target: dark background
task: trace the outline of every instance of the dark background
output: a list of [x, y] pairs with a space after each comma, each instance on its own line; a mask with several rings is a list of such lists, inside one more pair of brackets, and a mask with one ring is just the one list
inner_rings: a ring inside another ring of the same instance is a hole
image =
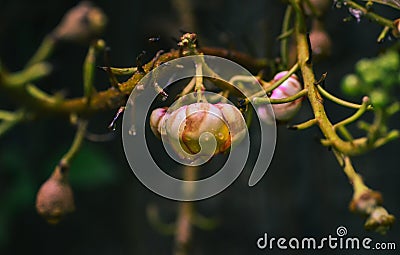
[[[57, 226], [50, 226], [37, 214], [34, 207], [35, 195], [42, 182], [46, 180], [60, 156], [67, 150], [75, 131], [67, 119], [55, 118], [19, 125], [0, 140], [0, 254], [169, 254], [173, 246], [173, 237], [160, 234], [146, 220], [146, 208], [150, 205], [158, 206], [163, 221], [171, 223], [176, 217], [178, 202], [163, 199], [146, 189], [134, 176], [125, 159], [119, 129], [113, 141], [102, 143], [87, 142], [73, 165], [70, 178], [75, 194], [77, 211]], [[363, 230], [364, 220], [348, 211], [348, 204], [352, 195], [352, 189], [331, 152], [319, 145], [315, 139], [322, 136], [317, 129], [294, 132], [282, 126], [278, 130], [276, 151], [269, 170], [260, 183], [251, 189], [247, 185], [250, 169], [246, 169], [236, 182], [224, 192], [210, 199], [196, 203], [197, 210], [203, 215], [216, 219], [220, 224], [212, 231], [194, 229], [193, 254], [289, 254], [278, 249], [261, 251], [256, 248], [256, 240], [266, 232], [270, 236], [299, 237], [312, 236], [317, 238], [335, 234], [338, 226], [346, 226], [350, 236], [371, 237], [374, 241], [399, 242], [400, 228], [397, 222], [385, 237]], [[277, 57], [279, 45], [275, 39], [279, 32], [285, 5], [278, 1], [239, 1], [217, 0], [191, 1], [195, 21], [193, 26], [183, 24], [174, 1], [95, 1], [108, 14], [109, 22], [104, 37], [111, 49], [111, 60], [113, 66], [135, 66], [135, 58], [143, 49], [148, 52], [145, 58], [150, 59], [157, 50], [176, 47], [172, 37], [179, 38], [181, 29], [198, 31], [201, 44], [236, 49], [258, 57]], [[0, 58], [11, 71], [21, 69], [40, 43], [43, 37], [57, 25], [66, 10], [74, 6], [78, 1], [20, 0], [0, 0]], [[393, 43], [387, 40], [381, 44], [375, 44], [381, 27], [366, 20], [345, 23], [341, 20], [349, 15], [344, 9], [331, 9], [327, 15], [326, 26], [333, 42], [332, 57], [315, 65], [316, 75], [328, 72], [327, 88], [337, 95], [341, 95], [339, 88], [341, 78], [352, 71], [357, 60], [364, 57], [372, 57]], [[383, 193], [386, 207], [395, 217], [400, 217], [399, 195], [398, 140], [366, 155], [354, 158], [354, 164], [369, 186]], [[87, 46], [63, 43], [56, 50], [50, 60], [54, 67], [54, 72], [36, 85], [50, 92], [62, 91], [69, 96], [81, 95], [81, 70]], [[90, 131], [98, 133], [107, 133], [106, 127], [115, 112], [100, 113], [90, 125]], [[326, 107], [332, 121], [340, 120], [353, 112], [327, 102]], [[364, 251], [335, 251], [326, 250], [312, 254], [380, 254]], [[306, 102], [293, 123], [299, 122], [312, 116]], [[106, 88], [108, 84], [106, 74], [97, 71], [96, 88]], [[387, 8], [375, 8], [387, 18], [397, 18], [400, 13]], [[2, 108], [11, 110], [16, 104], [4, 95], [0, 95]], [[148, 37], [160, 36], [161, 40], [156, 44], [149, 44]], [[400, 124], [396, 115], [390, 126], [398, 128]], [[296, 251], [291, 254], [311, 254], [305, 251]], [[387, 250], [381, 254], [396, 254]]]

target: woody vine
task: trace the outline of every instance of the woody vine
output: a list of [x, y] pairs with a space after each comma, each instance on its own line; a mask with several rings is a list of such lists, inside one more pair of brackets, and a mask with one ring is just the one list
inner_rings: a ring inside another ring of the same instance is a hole
[[[74, 211], [73, 193], [68, 181], [70, 164], [84, 140], [87, 129], [87, 124], [94, 115], [106, 110], [114, 109], [118, 112], [110, 125], [112, 127], [124, 109], [127, 99], [142, 78], [153, 69], [170, 60], [191, 55], [213, 55], [230, 59], [251, 70], [257, 78], [268, 96], [264, 97], [257, 95], [245, 98], [233, 87], [232, 82], [246, 81], [246, 77], [239, 77], [234, 81], [224, 81], [216, 74], [211, 80], [222, 96], [236, 98], [237, 106], [247, 118], [250, 110], [246, 107], [250, 101], [261, 108], [266, 104], [272, 104], [279, 124], [289, 123], [301, 103], [310, 103], [314, 117], [299, 124], [290, 124], [289, 128], [300, 132], [304, 129], [318, 128], [324, 136], [320, 144], [329, 148], [351, 184], [354, 191], [350, 204], [350, 210], [366, 218], [364, 228], [385, 234], [394, 223], [395, 219], [383, 206], [381, 194], [368, 186], [352, 164], [351, 158], [382, 146], [389, 142], [400, 139], [399, 130], [389, 128], [388, 119], [400, 110], [400, 102], [391, 96], [394, 89], [400, 82], [398, 71], [400, 67], [399, 45], [395, 38], [400, 37], [400, 19], [391, 20], [374, 12], [373, 6], [382, 3], [398, 9], [400, 4], [396, 1], [371, 1], [359, 2], [347, 0], [336, 0], [333, 8], [346, 8], [354, 19], [366, 18], [382, 27], [382, 33], [376, 36], [378, 42], [390, 37], [394, 39], [391, 47], [375, 59], [363, 60], [357, 64], [355, 73], [345, 77], [342, 84], [343, 90], [349, 97], [355, 96], [363, 98], [358, 104], [337, 97], [324, 86], [328, 74], [316, 75], [313, 68], [313, 63], [325, 54], [329, 54], [329, 41], [323, 29], [323, 17], [330, 7], [329, 1], [303, 0], [292, 0], [288, 2], [280, 37], [280, 57], [278, 62], [266, 59], [257, 59], [242, 53], [221, 48], [199, 47], [197, 35], [193, 33], [184, 33], [180, 39], [177, 49], [172, 49], [168, 52], [158, 52], [150, 62], [142, 64], [139, 57], [135, 67], [118, 68], [105, 65], [101, 68], [108, 74], [111, 84], [107, 90], [97, 91], [94, 80], [97, 65], [107, 47], [105, 41], [99, 38], [106, 23], [105, 14], [98, 8], [87, 2], [83, 2], [68, 12], [60, 23], [43, 41], [41, 45], [22, 70], [15, 72], [8, 72], [5, 63], [0, 63], [0, 90], [17, 104], [14, 112], [0, 111], [0, 136], [21, 122], [33, 122], [41, 118], [52, 118], [56, 116], [68, 116], [70, 120], [77, 128], [75, 137], [70, 148], [60, 160], [53, 173], [38, 191], [36, 206], [39, 213], [52, 223], [56, 223], [67, 214]], [[51, 95], [34, 85], [35, 81], [42, 79], [51, 73], [51, 66], [46, 61], [60, 41], [80, 42], [91, 43], [83, 67], [83, 96], [78, 98], [64, 98], [58, 95]], [[194, 203], [182, 203], [176, 226], [176, 254], [184, 254], [191, 237], [190, 230], [194, 224]], [[336, 123], [332, 123], [324, 106], [327, 99], [342, 107], [354, 109], [354, 114], [343, 120]], [[195, 79], [179, 94], [182, 96], [192, 91], [201, 92], [208, 89]], [[346, 127], [357, 122], [359, 128], [365, 131], [365, 136], [355, 138]], [[265, 67], [282, 72], [270, 81], [265, 80], [265, 74], [261, 72]], [[153, 131], [157, 134], [157, 125], [163, 113], [155, 112], [152, 125]], [[360, 120], [367, 111], [373, 113], [374, 118], [371, 124]], [[295, 84], [295, 89], [291, 93], [282, 95], [279, 90]], [[130, 75], [129, 79], [119, 82], [115, 76]], [[146, 88], [154, 89], [163, 96], [168, 96], [160, 87]], [[185, 173], [186, 180], [195, 179], [195, 174]], [[309, 20], [317, 34], [310, 33]], [[82, 19], [88, 19], [87, 23], [82, 23]], [[375, 75], [379, 70], [381, 75]], [[291, 50], [291, 43], [295, 48]]]

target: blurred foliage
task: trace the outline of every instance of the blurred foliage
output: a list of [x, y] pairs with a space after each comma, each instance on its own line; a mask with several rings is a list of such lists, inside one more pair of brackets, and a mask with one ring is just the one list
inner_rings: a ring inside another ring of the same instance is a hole
[[0, 246], [4, 245], [9, 237], [8, 232], [8, 223], [10, 223], [18, 212], [25, 209], [28, 205], [32, 204], [35, 199], [36, 193], [36, 184], [29, 167], [28, 162], [20, 159], [20, 150], [16, 147], [11, 146], [5, 150], [1, 150], [0, 157], [0, 162], [2, 162], [2, 167], [0, 170], [0, 184], [1, 182], [0, 191], [1, 189], [0, 196]]
[[71, 169], [77, 169], [77, 171], [72, 171], [70, 174], [70, 181], [73, 186], [77, 188], [84, 189], [82, 188], [92, 189], [99, 188], [105, 185], [114, 183], [117, 179], [118, 168], [115, 164], [115, 162], [110, 159], [109, 155], [104, 151], [92, 144], [84, 144], [81, 148], [79, 153], [74, 160], [71, 165]]
[[[0, 151], [0, 162], [1, 162], [0, 175], [0, 247], [7, 243], [7, 239], [10, 237], [9, 232], [9, 225], [18, 214], [34, 204], [38, 186], [50, 175], [51, 171], [58, 162], [60, 157], [65, 151], [65, 146], [60, 146], [55, 150], [59, 153], [50, 153], [50, 157], [45, 161], [43, 169], [33, 169], [38, 171], [32, 171], [28, 160], [21, 160], [21, 149], [15, 146], [11, 146]], [[79, 153], [70, 166], [77, 171], [70, 172], [70, 181], [75, 190], [92, 190], [114, 184], [118, 181], [118, 168], [115, 163], [105, 151], [94, 144], [86, 143], [82, 147]], [[32, 175], [41, 176], [41, 180]]]
[[374, 107], [378, 107], [380, 108], [385, 107], [396, 101], [395, 92], [398, 91], [400, 83], [400, 55], [398, 51], [394, 50], [388, 50], [388, 51], [375, 58], [371, 58], [369, 59], [365, 58], [358, 61], [355, 66], [355, 73], [346, 75], [342, 81], [342, 90], [346, 95], [356, 97], [368, 94]]
[[[118, 168], [115, 162], [111, 159], [110, 155], [97, 145], [89, 142], [87, 142], [82, 145], [79, 152], [71, 163], [71, 169], [75, 169], [69, 173], [69, 179], [72, 186], [78, 189], [94, 189], [99, 188], [104, 185], [114, 184], [118, 178]], [[65, 153], [66, 147], [60, 147], [46, 162], [44, 168], [48, 170], [47, 174], [49, 175], [54, 166], [58, 164], [61, 156]]]

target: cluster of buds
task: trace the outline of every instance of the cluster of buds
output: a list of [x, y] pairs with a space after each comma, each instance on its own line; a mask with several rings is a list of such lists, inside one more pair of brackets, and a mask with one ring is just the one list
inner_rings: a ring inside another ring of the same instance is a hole
[[[281, 99], [289, 97], [294, 95], [301, 91], [302, 86], [297, 75], [293, 74], [289, 78], [285, 80], [282, 84], [272, 91], [272, 93], [270, 96], [271, 99]], [[303, 98], [299, 98], [291, 102], [280, 104], [273, 104], [272, 107], [275, 115], [275, 119], [280, 123], [285, 123], [295, 116], [299, 109], [300, 109]], [[268, 110], [267, 105], [261, 105], [257, 110], [260, 119], [267, 123], [273, 122], [273, 118]], [[272, 84], [279, 80], [289, 72], [287, 71], [282, 71], [275, 75], [272, 81]]]
[[[150, 125], [151, 129], [155, 135], [166, 140], [177, 154], [181, 156], [188, 154], [192, 155], [201, 154], [197, 156], [208, 156], [213, 155], [227, 151], [231, 146], [240, 142], [246, 133], [247, 128], [241, 112], [233, 105], [222, 103], [213, 104], [200, 102], [182, 106], [172, 112], [168, 112], [166, 108], [159, 108], [154, 110], [150, 117]], [[216, 140], [216, 147], [210, 151], [210, 148], [202, 148], [199, 142], [201, 134], [210, 134], [214, 136]]]
[[99, 8], [95, 6], [91, 3], [87, 1], [83, 1], [73, 8], [66, 13], [63, 18], [59, 25], [55, 28], [53, 32], [53, 36], [58, 40], [65, 41], [71, 41], [81, 43], [86, 43], [98, 37], [103, 31], [107, 22], [107, 18], [103, 11]]
[[53, 173], [47, 181], [43, 183], [39, 190], [37, 194], [36, 203], [36, 208], [39, 214], [45, 218], [50, 224], [56, 224], [63, 218], [68, 214], [73, 212], [75, 209], [74, 201], [73, 192], [68, 180], [66, 171], [67, 169], [59, 164], [55, 169]]
[[177, 45], [179, 46], [181, 51], [182, 55], [189, 55], [193, 54], [196, 50], [198, 46], [197, 35], [194, 33], [186, 33], [181, 36], [180, 40]]
[[400, 80], [399, 72], [400, 64], [400, 54], [395, 50], [389, 50], [375, 58], [367, 59], [365, 58], [358, 61], [355, 66], [355, 72], [351, 74], [346, 75], [342, 81], [342, 90], [346, 95], [353, 96], [368, 95], [372, 104], [375, 109], [380, 108], [386, 108], [393, 104], [395, 100], [393, 96], [397, 91]]

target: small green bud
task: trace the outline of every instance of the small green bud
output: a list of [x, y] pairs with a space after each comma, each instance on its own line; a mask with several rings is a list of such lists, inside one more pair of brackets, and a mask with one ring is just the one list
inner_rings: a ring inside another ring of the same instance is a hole
[[341, 85], [342, 91], [345, 94], [351, 96], [357, 96], [362, 94], [362, 87], [361, 82], [358, 76], [354, 74], [348, 74], [350, 75], [346, 75], [343, 80]]
[[398, 72], [400, 67], [400, 61], [399, 54], [395, 51], [389, 51], [387, 52], [376, 59], [376, 62], [377, 66], [385, 71], [390, 72]]
[[365, 83], [365, 85], [373, 85], [381, 80], [383, 76], [381, 68], [377, 67], [373, 60], [363, 59], [359, 61], [358, 61], [356, 65], [356, 70]]
[[377, 108], [382, 108], [388, 105], [389, 101], [389, 98], [387, 94], [384, 90], [378, 89], [376, 89], [372, 91], [369, 96], [371, 100], [372, 105]]
[[362, 59], [357, 62], [355, 67], [357, 72], [357, 73], [361, 74], [367, 72], [368, 72], [373, 69], [372, 61], [368, 59]]

